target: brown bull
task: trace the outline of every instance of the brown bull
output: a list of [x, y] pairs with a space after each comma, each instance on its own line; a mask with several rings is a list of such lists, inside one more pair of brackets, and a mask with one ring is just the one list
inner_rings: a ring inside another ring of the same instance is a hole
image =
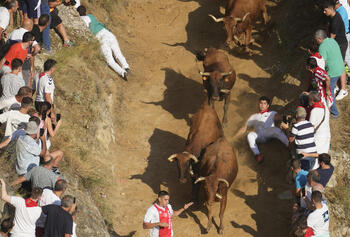
[[189, 172], [192, 177], [197, 178], [192, 167], [194, 165], [198, 163], [202, 152], [208, 145], [214, 143], [219, 137], [223, 136], [223, 132], [222, 127], [217, 114], [214, 109], [210, 107], [207, 103], [204, 103], [200, 109], [191, 119], [191, 125], [190, 130], [184, 151], [185, 152], [178, 153], [171, 155], [168, 159], [170, 162], [177, 161], [179, 172], [179, 181], [183, 183], [188, 182], [186, 177]]
[[227, 123], [227, 112], [231, 94], [231, 90], [235, 83], [236, 79], [236, 73], [235, 71], [229, 62], [229, 60], [226, 54], [214, 48], [208, 48], [210, 49], [205, 49], [203, 53], [197, 55], [197, 59], [203, 60], [204, 72], [199, 72], [202, 76], [203, 81], [203, 85], [207, 92], [209, 104], [214, 108], [214, 101], [220, 101], [224, 100], [224, 107], [223, 124]]
[[248, 46], [251, 41], [252, 25], [257, 21], [261, 11], [263, 13], [263, 17], [266, 25], [268, 20], [267, 9], [266, 11], [265, 0], [229, 0], [226, 7], [225, 16], [221, 18], [217, 18], [210, 14], [209, 15], [216, 22], [223, 22], [224, 24], [227, 35], [226, 43], [229, 44], [232, 42], [232, 38], [239, 42], [240, 37], [244, 32], [245, 38], [244, 46]]
[[200, 163], [199, 171], [200, 177], [195, 181], [195, 185], [196, 184], [204, 180], [204, 185], [207, 197], [206, 204], [208, 211], [208, 222], [207, 231], [211, 230], [212, 222], [212, 205], [217, 197], [220, 201], [220, 215], [219, 213], [220, 220], [219, 233], [222, 234], [224, 229], [223, 222], [224, 214], [227, 202], [227, 193], [230, 187], [237, 175], [238, 171], [238, 165], [235, 154], [232, 148], [225, 138], [221, 136], [216, 142], [212, 144], [207, 147], [205, 152]]

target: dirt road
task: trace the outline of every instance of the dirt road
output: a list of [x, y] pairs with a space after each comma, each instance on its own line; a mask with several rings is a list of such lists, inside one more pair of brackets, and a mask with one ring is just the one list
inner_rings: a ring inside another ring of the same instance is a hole
[[[107, 158], [112, 163], [111, 172], [112, 187], [106, 191], [107, 201], [112, 203], [114, 215], [113, 226], [118, 235], [127, 236], [132, 232], [137, 236], [149, 236], [148, 231], [142, 229], [142, 220], [147, 209], [155, 199], [157, 192], [163, 187], [171, 193], [171, 203], [176, 210], [189, 200], [191, 188], [190, 184], [180, 184], [177, 180], [177, 169], [174, 164], [168, 162], [167, 157], [173, 153], [182, 151], [189, 128], [188, 121], [189, 115], [195, 113], [204, 99], [201, 81], [194, 59], [195, 51], [210, 46], [221, 48], [226, 36], [222, 25], [214, 22], [208, 16], [209, 12], [220, 17], [220, 1], [212, 0], [198, 0], [130, 1], [124, 13], [115, 18], [122, 21], [129, 33], [118, 36], [121, 46], [131, 65], [133, 75], [118, 93], [120, 98], [117, 117], [120, 123], [116, 125], [116, 133], [117, 146], [109, 148], [115, 150], [115, 156]], [[278, 200], [277, 195], [291, 187], [285, 183], [285, 165], [287, 160], [286, 149], [279, 142], [274, 141], [262, 147], [266, 160], [263, 165], [257, 166], [249, 150], [245, 136], [233, 142], [232, 137], [248, 117], [257, 110], [257, 99], [264, 94], [276, 100], [285, 100], [294, 86], [281, 84], [278, 73], [274, 74], [278, 60], [277, 53], [277, 44], [268, 32], [259, 33], [265, 28], [260, 25], [254, 37], [257, 41], [254, 47], [254, 55], [241, 54], [234, 50], [224, 49], [229, 53], [230, 61], [238, 74], [238, 80], [234, 86], [228, 114], [229, 122], [225, 128], [225, 135], [234, 147], [239, 163], [239, 175], [230, 189], [225, 217], [225, 227], [224, 236], [287, 236], [290, 214], [290, 202]], [[193, 208], [173, 221], [175, 236], [200, 236], [204, 234], [207, 223], [205, 206]], [[215, 106], [221, 118], [223, 110], [221, 102]], [[215, 223], [218, 223], [218, 205], [215, 205]], [[214, 228], [205, 236], [218, 236]]]

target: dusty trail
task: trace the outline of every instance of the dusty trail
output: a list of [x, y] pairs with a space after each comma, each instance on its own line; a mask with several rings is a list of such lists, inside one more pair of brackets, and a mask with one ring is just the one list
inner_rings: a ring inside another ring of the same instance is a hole
[[[112, 148], [115, 152], [115, 156], [106, 158], [112, 163], [111, 172], [112, 187], [106, 191], [107, 201], [112, 204], [114, 214], [113, 227], [119, 235], [126, 236], [132, 231], [136, 231], [135, 236], [149, 236], [148, 231], [142, 230], [142, 221], [146, 210], [153, 202], [157, 192], [162, 188], [168, 189], [171, 194], [171, 202], [175, 209], [182, 207], [183, 203], [189, 200], [191, 188], [189, 184], [180, 184], [177, 180], [177, 168], [166, 160], [169, 155], [183, 150], [189, 128], [187, 124], [189, 114], [195, 113], [204, 99], [201, 80], [194, 62], [194, 52], [208, 46], [220, 47], [226, 38], [222, 26], [209, 19], [208, 13], [219, 15], [219, 1], [211, 0], [199, 0], [195, 1], [175, 0], [159, 1], [150, 0], [146, 1], [131, 1], [124, 15], [118, 17], [129, 26], [129, 33], [118, 38], [133, 69], [134, 74], [120, 92], [121, 113], [117, 114], [119, 122], [116, 130], [117, 146]], [[276, 46], [266, 33], [259, 33], [253, 58], [230, 51], [230, 60], [238, 75], [238, 80], [234, 86], [228, 116], [229, 122], [225, 128], [225, 135], [232, 144], [239, 159], [239, 174], [230, 191], [225, 217], [225, 236], [287, 236], [290, 213], [287, 201], [278, 200], [276, 195], [290, 187], [284, 183], [286, 156], [286, 149], [275, 140], [262, 148], [267, 160], [261, 167], [256, 165], [250, 152], [245, 137], [233, 142], [232, 137], [248, 116], [256, 111], [256, 99], [263, 94], [273, 97], [282, 87], [278, 77], [271, 75], [271, 70], [266, 70], [277, 61]], [[201, 236], [207, 224], [206, 210], [203, 206], [192, 210], [173, 221], [175, 236]], [[220, 117], [222, 116], [222, 103], [215, 105]], [[216, 205], [214, 220], [218, 224], [218, 205]], [[213, 228], [207, 236], [217, 236], [216, 228]]]

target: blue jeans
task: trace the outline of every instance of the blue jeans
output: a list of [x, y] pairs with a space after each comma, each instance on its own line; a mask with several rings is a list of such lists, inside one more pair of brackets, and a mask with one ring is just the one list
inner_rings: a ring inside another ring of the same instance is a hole
[[300, 158], [301, 168], [304, 170], [308, 171], [312, 169], [314, 167], [316, 160], [314, 157], [303, 157], [301, 160]]
[[330, 109], [331, 114], [335, 116], [338, 116], [339, 114], [336, 104], [336, 98], [335, 100], [334, 90], [338, 81], [340, 77], [334, 77], [330, 78], [330, 88], [333, 99], [333, 103]]
[[43, 37], [43, 47], [47, 50], [51, 50], [50, 30], [51, 19], [50, 10], [48, 3], [44, 4], [41, 4], [41, 15], [46, 14], [48, 14], [50, 19], [48, 26], [48, 27], [44, 29], [42, 33]]

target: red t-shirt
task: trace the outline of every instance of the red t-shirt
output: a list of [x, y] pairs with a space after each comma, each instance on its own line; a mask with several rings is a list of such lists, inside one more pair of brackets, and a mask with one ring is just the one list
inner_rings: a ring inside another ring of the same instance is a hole
[[22, 43], [20, 42], [11, 46], [9, 51], [7, 53], [4, 58], [5, 58], [8, 63], [8, 64], [6, 63], [7, 66], [11, 67], [12, 60], [16, 58], [21, 59], [23, 63], [25, 59], [26, 59], [28, 51], [28, 49], [23, 49], [22, 47]]

